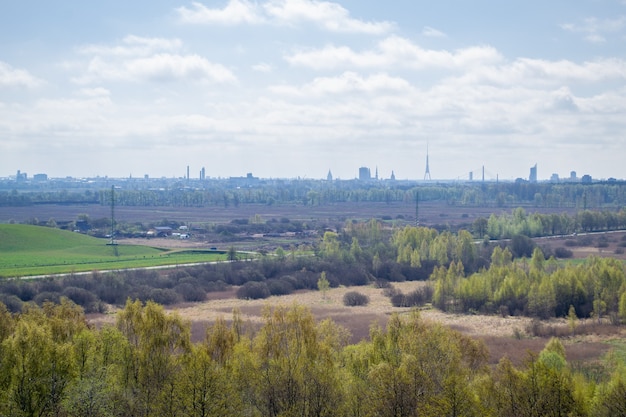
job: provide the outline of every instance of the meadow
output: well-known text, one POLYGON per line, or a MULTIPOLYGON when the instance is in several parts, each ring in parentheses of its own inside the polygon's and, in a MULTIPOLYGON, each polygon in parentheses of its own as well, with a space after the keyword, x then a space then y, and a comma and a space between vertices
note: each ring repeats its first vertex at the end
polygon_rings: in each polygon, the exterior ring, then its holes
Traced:
POLYGON ((0 277, 21 277, 98 270, 114 270, 132 268, 165 266, 225 260, 226 256, 223 252, 200 249, 161 248, 144 245, 108 245, 109 239, 101 239, 63 230, 38 226, 11 224, 0 224, 0 277))

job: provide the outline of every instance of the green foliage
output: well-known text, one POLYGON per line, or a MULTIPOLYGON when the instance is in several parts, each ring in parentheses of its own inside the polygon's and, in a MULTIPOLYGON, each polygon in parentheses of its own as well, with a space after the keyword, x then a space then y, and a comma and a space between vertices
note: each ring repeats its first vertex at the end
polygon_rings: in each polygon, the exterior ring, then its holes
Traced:
POLYGON ((370 338, 349 346, 347 331, 328 319, 318 323, 306 306, 266 308, 260 328, 256 332, 244 331, 239 312, 234 312, 230 325, 221 317, 207 328, 205 340, 194 344, 190 343, 189 324, 154 303, 129 302, 118 314, 116 327, 87 328, 81 310, 65 299, 62 305, 28 306, 23 313, 10 317, 0 348, 0 416, 213 416, 236 415, 261 416, 462 416, 623 416, 626 381, 624 364, 617 361, 610 362, 611 376, 604 380, 589 381, 572 370, 566 359, 564 345, 557 339, 550 340, 539 354, 530 354, 524 364, 517 369, 506 357, 494 368, 487 366, 488 353, 483 343, 436 324, 421 320, 417 310, 404 316, 392 315, 384 329, 376 325, 371 327, 370 338))
POLYGON ((326 277, 326 272, 322 271, 318 280, 317 283, 318 290, 322 292, 322 295, 323 299, 326 299, 326 294, 329 288, 330 288, 330 284, 327 278, 326 277))
POLYGON ((546 262, 540 250, 535 250, 529 264, 525 261, 513 263, 509 250, 496 247, 492 254, 492 263, 489 269, 478 272, 464 278, 458 263, 451 263, 449 268, 441 267, 436 268, 431 276, 435 286, 433 305, 445 311, 477 311, 488 313, 522 314, 540 318, 563 317, 573 314, 577 317, 588 317, 593 316, 599 319, 606 316, 619 317, 622 298, 626 288, 626 272, 622 263, 610 258, 591 258, 583 263, 556 268, 550 261, 546 262))

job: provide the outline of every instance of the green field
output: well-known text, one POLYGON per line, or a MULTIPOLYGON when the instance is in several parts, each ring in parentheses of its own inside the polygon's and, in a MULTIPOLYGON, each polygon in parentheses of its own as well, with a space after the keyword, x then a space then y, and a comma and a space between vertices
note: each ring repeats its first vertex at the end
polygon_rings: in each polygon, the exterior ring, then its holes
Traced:
POLYGON ((72 232, 51 228, 30 225, 0 224, 0 277, 17 277, 97 270, 105 270, 182 264, 225 260, 227 256, 220 252, 206 250, 169 250, 147 246, 129 245, 107 245, 108 241, 72 232))

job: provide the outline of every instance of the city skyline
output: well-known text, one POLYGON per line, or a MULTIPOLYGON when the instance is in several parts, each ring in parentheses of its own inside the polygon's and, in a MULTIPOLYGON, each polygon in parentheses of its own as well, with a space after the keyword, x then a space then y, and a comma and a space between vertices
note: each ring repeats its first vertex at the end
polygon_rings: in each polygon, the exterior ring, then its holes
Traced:
MULTIPOLYGON (((162 176, 152 176, 147 173, 137 176, 131 175, 120 177, 106 175, 88 176, 60 176, 54 177, 42 172, 37 172, 33 174, 20 170, 13 175, 4 175, 0 172, 0 180, 33 181, 39 182, 48 180, 79 179, 113 179, 117 180, 136 179, 148 179, 157 180, 161 179, 214 180, 236 179, 259 180, 310 180, 329 181, 338 180, 381 181, 390 180, 394 181, 431 182, 466 181, 470 182, 489 181, 500 181, 499 176, 492 174, 482 167, 480 171, 469 171, 466 177, 448 178, 427 178, 426 174, 424 179, 416 178, 396 178, 393 168, 388 176, 379 172, 378 165, 374 169, 375 174, 373 175, 370 167, 360 166, 353 177, 342 178, 334 176, 330 168, 324 177, 309 177, 297 175, 293 175, 286 177, 262 177, 254 176, 252 172, 248 172, 244 175, 230 176, 208 175, 204 166, 199 169, 196 175, 189 165, 184 168, 184 175, 174 175, 170 177, 162 176)), ((569 171, 565 176, 558 173, 552 173, 548 179, 539 179, 538 172, 538 164, 533 166, 529 167, 530 171, 528 177, 520 176, 513 179, 517 181, 521 180, 533 183, 540 182, 576 182, 607 181, 624 181, 624 178, 617 178, 613 177, 603 178, 594 177, 589 173, 584 173, 580 175, 574 170, 569 171)), ((425 173, 429 174, 428 167, 425 173)), ((502 179, 506 182, 512 180, 502 179)))
POLYGON ((538 164, 537 181, 549 180, 553 174, 566 179, 572 170, 600 179, 626 178, 623 160, 626 143, 626 1, 602 0, 503 3, 489 0, 427 2, 399 0, 389 4, 374 1, 264 0, 148 1, 124 2, 116 0, 95 5, 76 1, 53 3, 36 0, 29 2, 7 2, 0 7, 0 176, 20 171, 57 177, 181 177, 188 164, 195 178, 204 166, 207 177, 241 176, 250 171, 262 178, 325 178, 329 168, 336 179, 357 178, 359 166, 377 167, 381 178, 422 179, 426 171, 433 180, 480 178, 484 166, 490 179, 511 180, 528 177, 529 167, 538 164))

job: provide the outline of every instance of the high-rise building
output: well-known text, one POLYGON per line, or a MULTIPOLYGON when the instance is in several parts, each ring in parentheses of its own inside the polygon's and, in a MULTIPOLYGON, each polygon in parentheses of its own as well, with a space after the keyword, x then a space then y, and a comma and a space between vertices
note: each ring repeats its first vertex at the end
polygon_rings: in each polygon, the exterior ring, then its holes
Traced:
POLYGON ((534 166, 530 168, 529 182, 534 183, 538 182, 537 181, 537 164, 534 165, 534 166))
POLYGON ((371 172, 369 168, 365 167, 360 167, 359 170, 359 180, 366 181, 372 180, 371 179, 371 172))

